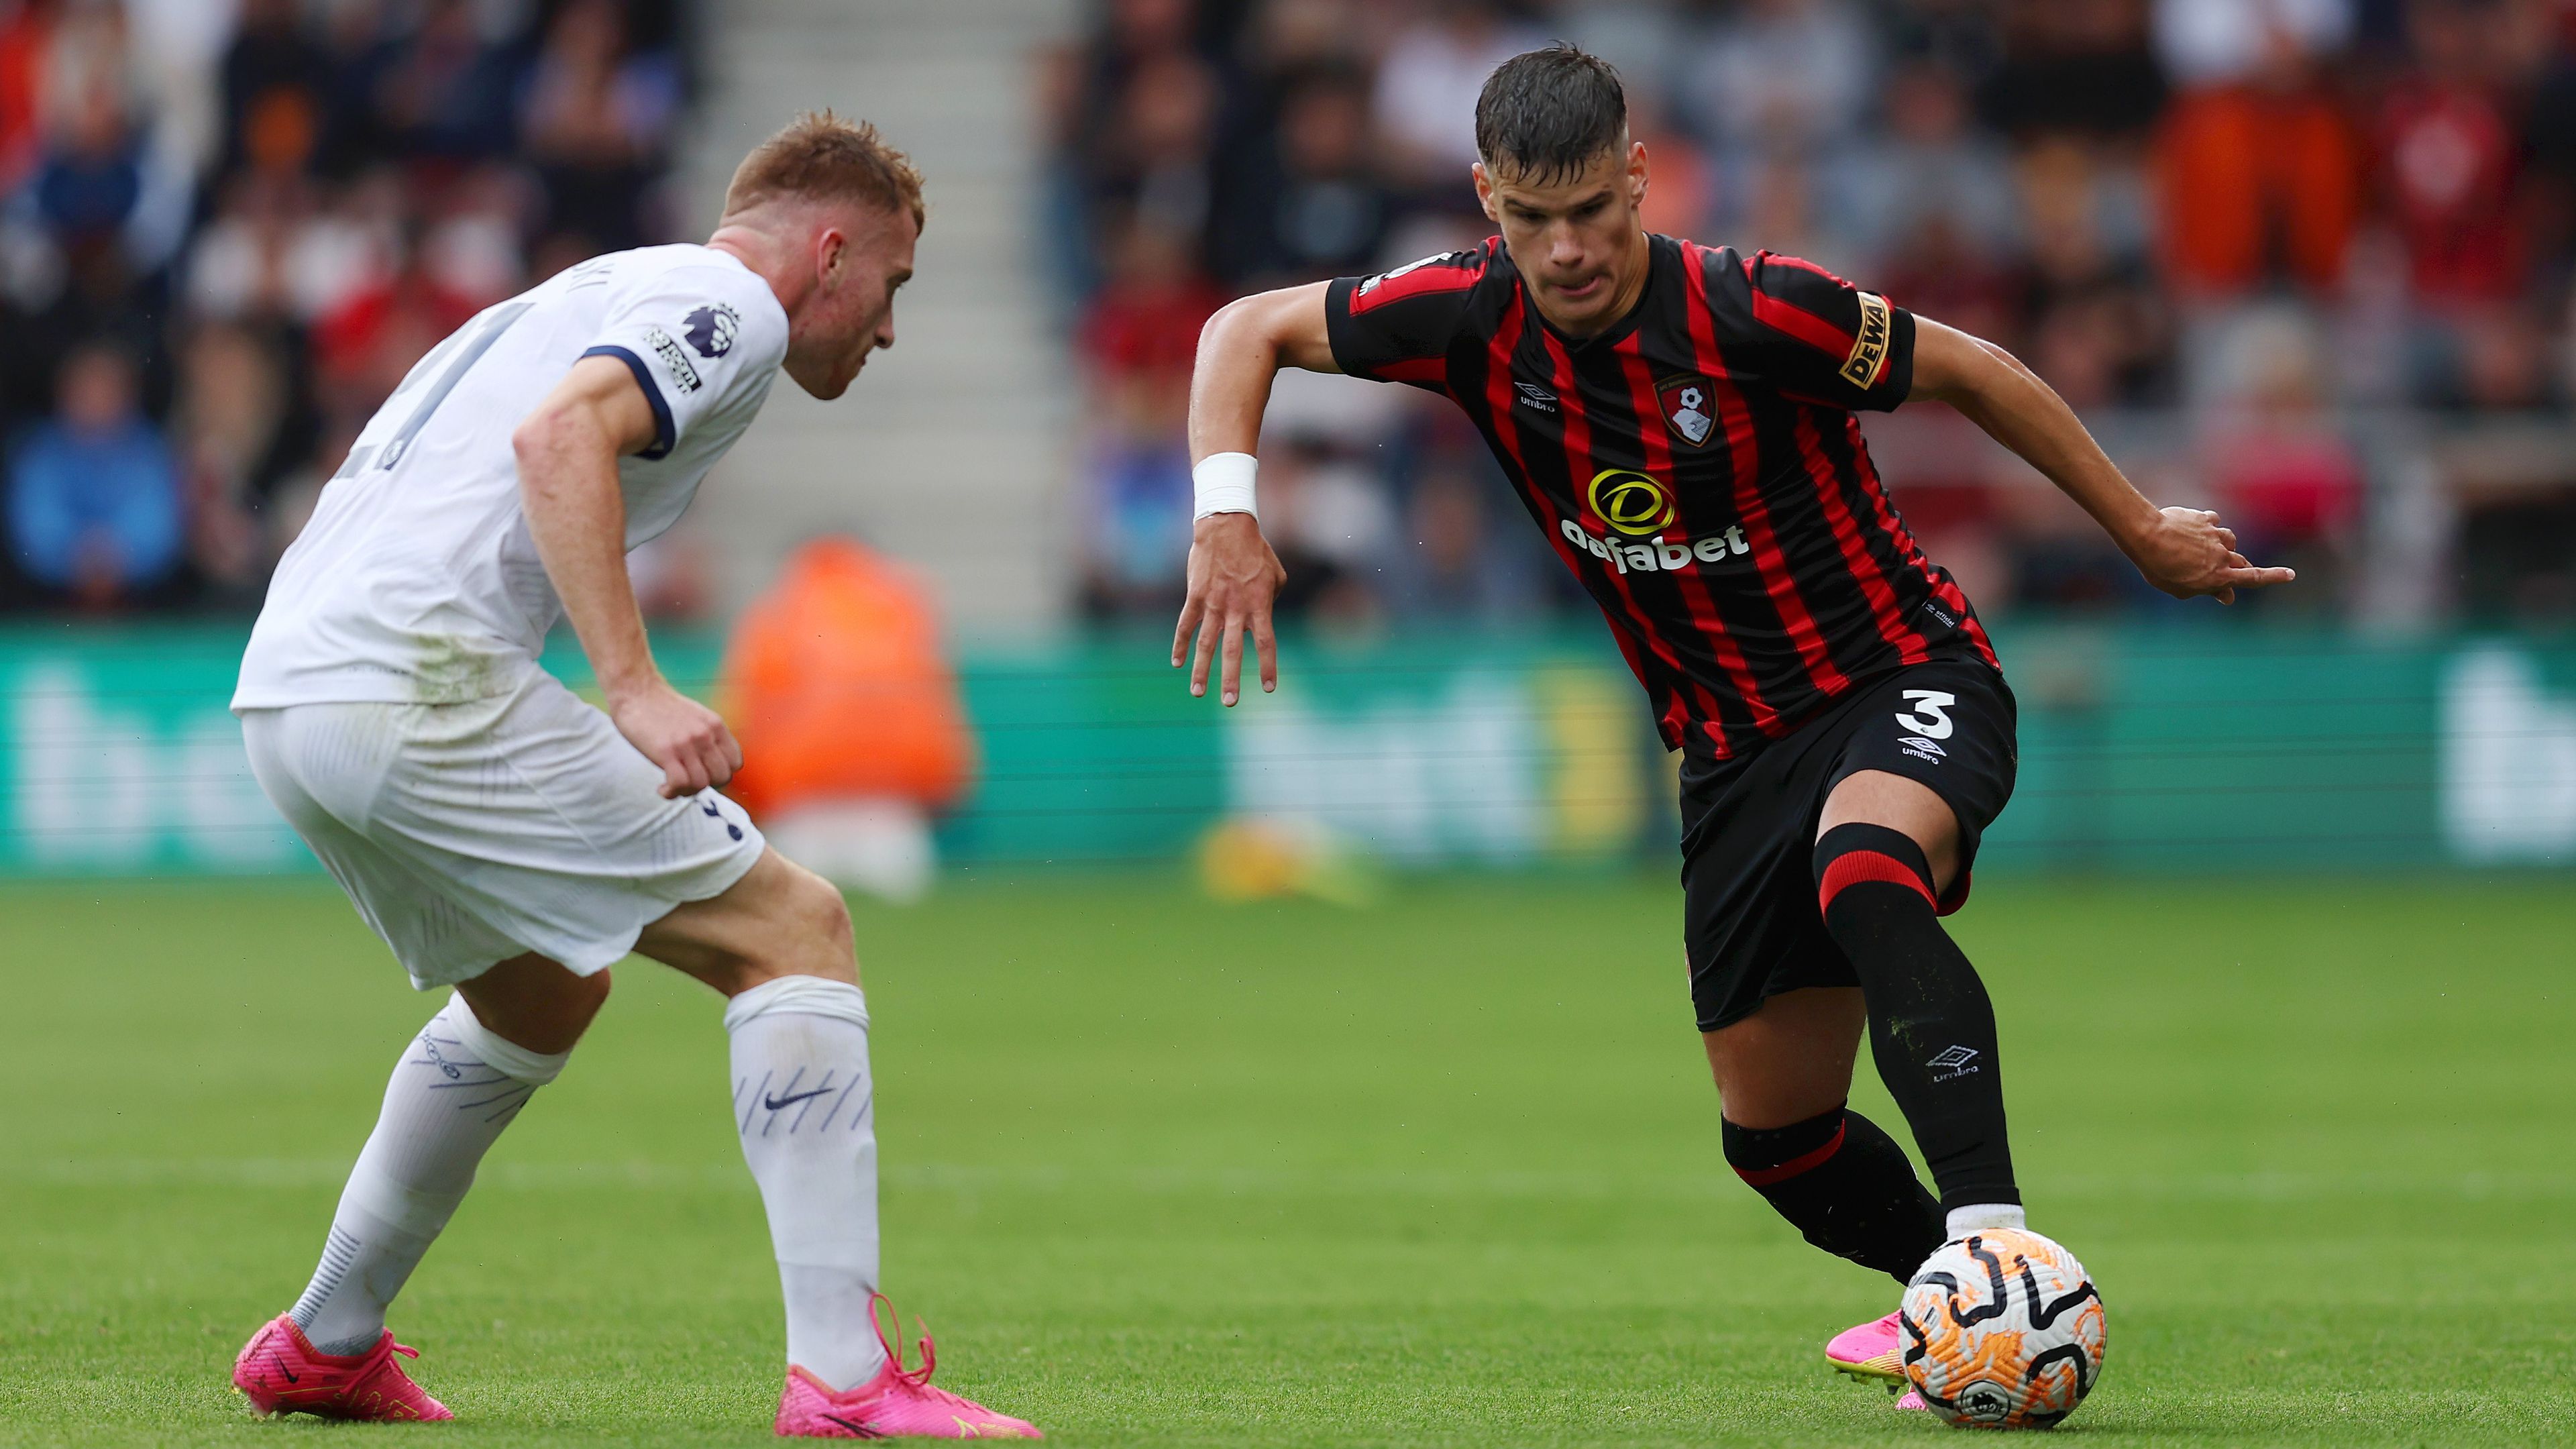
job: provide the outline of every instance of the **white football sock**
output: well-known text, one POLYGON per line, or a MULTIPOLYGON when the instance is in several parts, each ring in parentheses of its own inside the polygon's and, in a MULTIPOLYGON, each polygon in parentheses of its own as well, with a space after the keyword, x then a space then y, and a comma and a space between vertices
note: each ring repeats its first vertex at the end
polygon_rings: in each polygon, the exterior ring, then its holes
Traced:
POLYGON ((879 1249, 876 1156, 865 1000, 857 986, 816 977, 790 975, 734 996, 724 1016, 731 1043, 735 1117, 745 1157, 765 1202, 787 1311, 787 1360, 838 1391, 873 1379, 886 1360, 869 1317, 869 1299, 878 1282, 879 1249))
POLYGON ((2001 1230, 2026 1231, 2026 1217, 2023 1207, 2015 1204, 1971 1204, 1950 1210, 1946 1216, 1945 1231, 1949 1240, 1956 1241, 1975 1232, 2001 1230))
POLYGON ((410 1044, 388 1083, 380 1118, 347 1181, 316 1274, 289 1314, 321 1353, 348 1354, 371 1349, 384 1329, 385 1311, 467 1192, 481 1158, 534 1092, 559 1074, 570 1055, 536 1053, 503 1040, 480 1024, 462 997, 454 995, 410 1044))

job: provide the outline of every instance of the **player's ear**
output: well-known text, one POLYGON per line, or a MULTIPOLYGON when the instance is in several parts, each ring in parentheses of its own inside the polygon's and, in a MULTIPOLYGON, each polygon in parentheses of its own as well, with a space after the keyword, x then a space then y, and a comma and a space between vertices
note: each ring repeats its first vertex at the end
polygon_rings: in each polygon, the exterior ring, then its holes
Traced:
POLYGON ((1627 162, 1627 184, 1629 200, 1632 209, 1641 205, 1648 189, 1649 175, 1647 148, 1642 141, 1632 141, 1627 162))
POLYGON ((817 280, 828 290, 836 288, 844 278, 848 260, 849 238, 840 228, 827 226, 818 233, 816 243, 817 280))
POLYGON ((1491 177, 1484 163, 1480 160, 1471 164, 1471 174, 1476 194, 1483 213, 1489 220, 1499 226, 1499 215, 1491 177))

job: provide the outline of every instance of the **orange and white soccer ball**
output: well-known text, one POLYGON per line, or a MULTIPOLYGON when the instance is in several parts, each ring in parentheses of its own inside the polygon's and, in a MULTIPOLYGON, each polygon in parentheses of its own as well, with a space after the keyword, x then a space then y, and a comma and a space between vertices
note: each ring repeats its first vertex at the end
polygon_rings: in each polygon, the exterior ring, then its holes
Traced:
POLYGON ((2089 1275, 2065 1247, 2027 1230, 1980 1231, 1946 1244, 1925 1262, 1910 1281, 1901 1304, 1902 1360, 1911 1384, 1934 1413, 1955 1426, 1983 1428, 2052 1428, 2076 1408, 2099 1380, 2106 1351, 2106 1313, 2089 1275))

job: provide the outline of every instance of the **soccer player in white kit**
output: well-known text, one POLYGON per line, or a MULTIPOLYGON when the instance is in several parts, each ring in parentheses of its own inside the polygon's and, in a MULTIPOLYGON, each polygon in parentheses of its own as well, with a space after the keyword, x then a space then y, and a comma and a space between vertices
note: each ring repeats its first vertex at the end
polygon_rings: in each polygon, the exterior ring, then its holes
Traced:
POLYGON ((710 241, 601 256, 483 312, 422 359, 364 429, 278 572, 246 653, 234 704, 258 781, 421 988, 454 992, 402 1054, 303 1297, 244 1346, 233 1379, 258 1412, 385 1420, 453 1417, 404 1373, 384 1313, 470 1187, 478 1161, 530 1098, 557 1075, 609 992, 608 966, 633 950, 686 972, 728 997, 733 1118, 771 1226, 786 1308, 788 1369, 776 1431, 818 1437, 1039 1437, 1032 1426, 930 1386, 929 1343, 910 1370, 879 1324, 876 1164, 867 1026, 845 903, 835 888, 771 850, 743 811, 717 792, 741 761, 723 720, 664 681, 650 656, 623 555, 668 528, 759 410, 780 370, 818 399, 843 394, 873 349, 893 345, 892 296, 910 275, 923 215, 918 173, 868 126, 806 115, 755 149, 736 172, 710 241), (558 617, 569 617, 607 699, 603 714, 539 669, 536 654, 558 617))

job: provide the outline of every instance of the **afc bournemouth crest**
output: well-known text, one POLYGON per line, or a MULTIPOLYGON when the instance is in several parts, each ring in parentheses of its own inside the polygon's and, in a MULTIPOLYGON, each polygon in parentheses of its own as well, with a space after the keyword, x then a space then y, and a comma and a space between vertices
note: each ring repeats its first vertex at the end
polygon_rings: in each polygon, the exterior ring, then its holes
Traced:
POLYGON ((1715 431, 1713 389, 1707 377, 1696 375, 1684 375, 1666 379, 1658 384, 1658 396, 1665 420, 1675 437, 1685 445, 1696 448, 1705 445, 1715 431))

